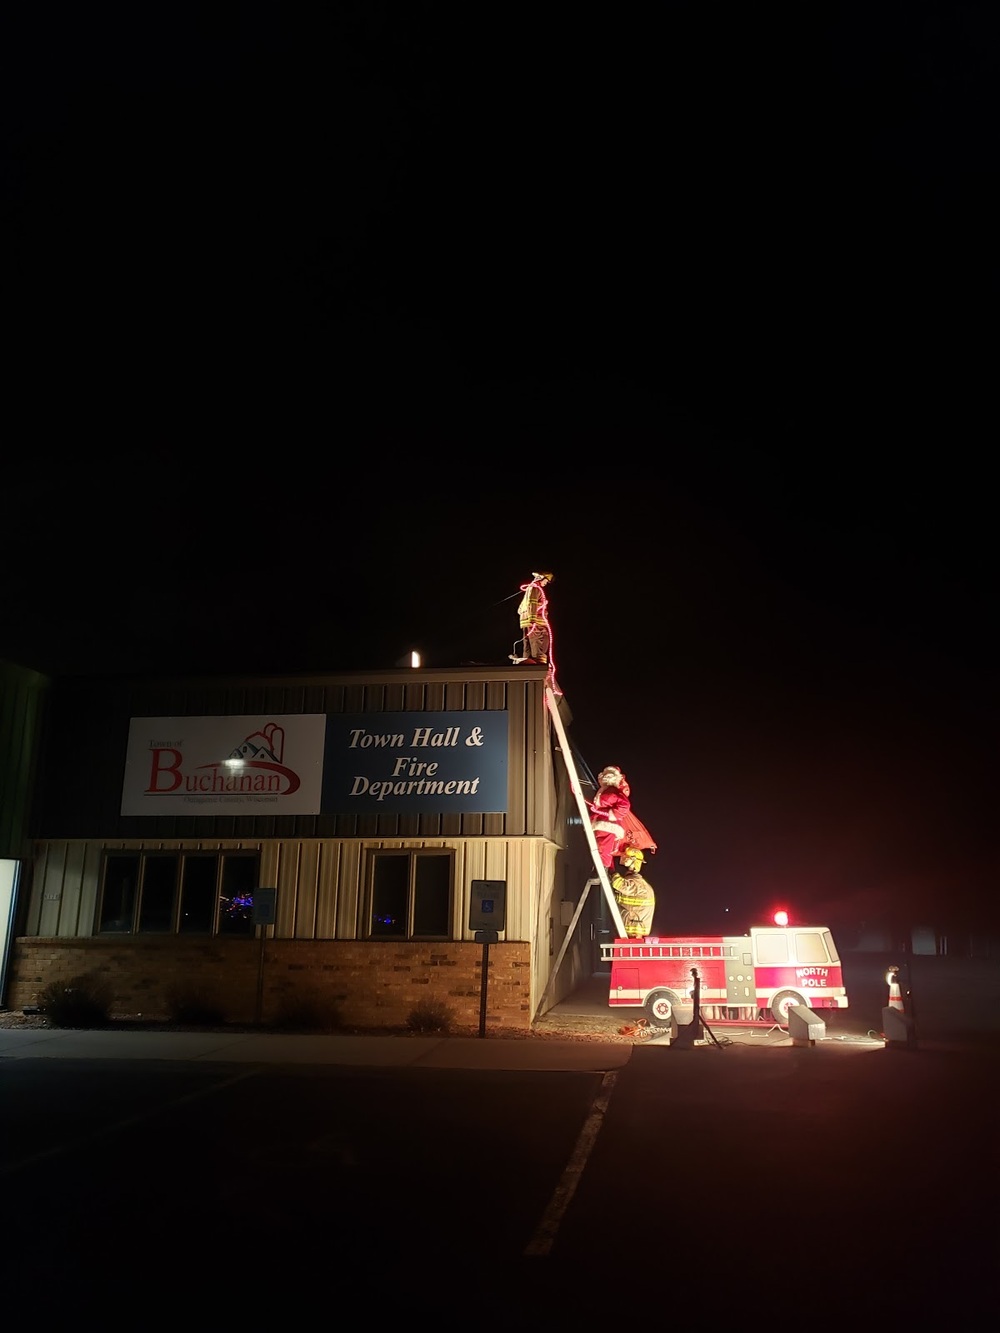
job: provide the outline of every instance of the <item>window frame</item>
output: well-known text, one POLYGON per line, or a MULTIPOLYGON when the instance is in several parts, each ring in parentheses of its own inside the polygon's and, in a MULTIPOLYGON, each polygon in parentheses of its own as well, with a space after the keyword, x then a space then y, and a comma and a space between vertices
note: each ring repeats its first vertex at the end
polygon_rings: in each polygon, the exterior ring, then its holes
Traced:
POLYGON ((136 850, 108 849, 103 852, 99 890, 95 912, 94 931, 95 936, 121 935, 138 936, 191 934, 206 937, 252 938, 256 932, 252 919, 252 894, 235 927, 223 928, 222 903, 230 901, 223 891, 232 886, 233 878, 246 880, 245 872, 234 877, 229 869, 234 861, 254 862, 252 881, 259 888, 261 856, 257 850, 219 850, 215 851, 149 848, 136 850), (148 892, 163 895, 163 900, 153 909, 147 899, 147 875, 154 865, 158 871, 150 877, 148 892), (175 862, 169 907, 165 905, 168 862, 175 862), (121 909, 107 925, 107 913, 115 905, 121 909), (209 884, 206 865, 213 862, 214 873, 209 884), (194 908, 193 924, 186 924, 186 915, 194 908), (118 903, 112 903, 108 894, 118 894, 118 903), (133 867, 132 883, 126 872, 133 867))
MULTIPOLYGON (((373 941, 424 940, 449 940, 454 938, 453 923, 454 919, 456 858, 454 848, 373 848, 366 852, 365 877, 365 919, 364 938, 373 941), (387 910, 386 897, 377 883, 379 866, 401 861, 406 862, 405 903, 405 919, 402 930, 375 929, 375 915, 378 910, 387 910), (445 864, 444 903, 418 902, 418 898, 440 890, 440 886, 429 883, 420 888, 420 870, 432 862, 445 864), (429 909, 432 915, 441 915, 443 930, 414 930, 414 924, 429 909)), ((439 871, 439 864, 434 864, 435 873, 439 871)))

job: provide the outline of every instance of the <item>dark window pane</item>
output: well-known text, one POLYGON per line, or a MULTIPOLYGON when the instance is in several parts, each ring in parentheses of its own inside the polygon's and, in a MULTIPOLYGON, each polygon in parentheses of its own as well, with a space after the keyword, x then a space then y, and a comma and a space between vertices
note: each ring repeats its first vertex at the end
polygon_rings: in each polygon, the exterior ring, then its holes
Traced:
POLYGON ((452 858, 448 856, 431 856, 424 854, 416 856, 413 935, 448 936, 450 924, 450 887, 452 858))
POLYGON ((234 856, 228 855, 223 857, 222 882, 219 901, 219 915, 218 930, 219 934, 248 936, 253 934, 253 897, 258 878, 259 858, 255 856, 234 856))
POLYGON ((182 933, 212 933, 216 905, 218 856, 190 856, 184 858, 180 921, 179 928, 182 933))
POLYGON ((146 855, 144 859, 142 889, 139 922, 139 932, 167 932, 173 930, 177 877, 180 861, 179 855, 146 855))
POLYGON ((131 932, 139 874, 139 857, 135 855, 115 856, 106 858, 99 928, 100 932, 131 932))
POLYGON ((405 855, 379 855, 375 857, 373 871, 373 900, 371 930, 373 936, 405 937, 407 933, 407 897, 410 857, 405 855))

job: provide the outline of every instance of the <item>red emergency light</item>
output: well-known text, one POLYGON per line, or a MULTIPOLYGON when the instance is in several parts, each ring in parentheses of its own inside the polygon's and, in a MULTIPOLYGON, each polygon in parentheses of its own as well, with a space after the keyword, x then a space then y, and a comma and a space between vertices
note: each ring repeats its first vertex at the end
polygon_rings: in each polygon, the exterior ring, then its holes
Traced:
POLYGON ((784 909, 780 909, 775 911, 772 918, 775 925, 782 927, 787 926, 789 921, 788 913, 784 909))

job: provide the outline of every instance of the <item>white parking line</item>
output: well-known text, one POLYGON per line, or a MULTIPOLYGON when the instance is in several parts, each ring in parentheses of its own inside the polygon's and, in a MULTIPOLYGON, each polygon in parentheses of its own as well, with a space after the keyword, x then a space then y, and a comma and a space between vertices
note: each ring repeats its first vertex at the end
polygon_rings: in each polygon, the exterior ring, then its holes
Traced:
POLYGON ((546 1256, 550 1252, 563 1217, 577 1187, 603 1122, 617 1078, 617 1071, 608 1071, 604 1076, 600 1090, 593 1103, 579 1135, 570 1158, 541 1220, 531 1240, 523 1252, 525 1256, 546 1256))

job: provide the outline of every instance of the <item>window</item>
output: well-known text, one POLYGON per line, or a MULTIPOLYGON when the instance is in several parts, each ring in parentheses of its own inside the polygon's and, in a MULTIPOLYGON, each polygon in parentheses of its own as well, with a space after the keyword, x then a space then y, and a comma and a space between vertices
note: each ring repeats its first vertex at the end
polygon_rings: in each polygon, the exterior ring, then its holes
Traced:
POLYGON ((782 933, 768 934, 759 932, 756 938, 758 959, 760 963, 775 965, 789 963, 787 937, 782 933))
POLYGON ((142 852, 138 853, 108 853, 105 858, 98 928, 99 933, 179 933, 253 935, 253 893, 259 878, 259 856, 255 853, 142 852))
POLYGON ((369 861, 369 878, 371 911, 370 932, 371 938, 450 938, 451 911, 454 859, 451 851, 392 851, 371 853, 369 861))
POLYGON ((796 958, 799 964, 825 964, 829 961, 822 938, 819 934, 797 933, 795 939, 796 958))
POLYGON ((253 900, 258 877, 258 857, 244 856, 224 856, 222 867, 222 880, 219 906, 218 933, 232 935, 253 934, 253 900))
POLYGON ((196 855, 184 858, 184 880, 182 889, 178 930, 183 933, 211 934, 215 916, 216 898, 216 883, 218 872, 218 856, 196 855))
POLYGON ((138 928, 139 932, 170 932, 173 928, 173 915, 177 892, 179 858, 175 855, 147 855, 143 860, 143 884, 138 928))

